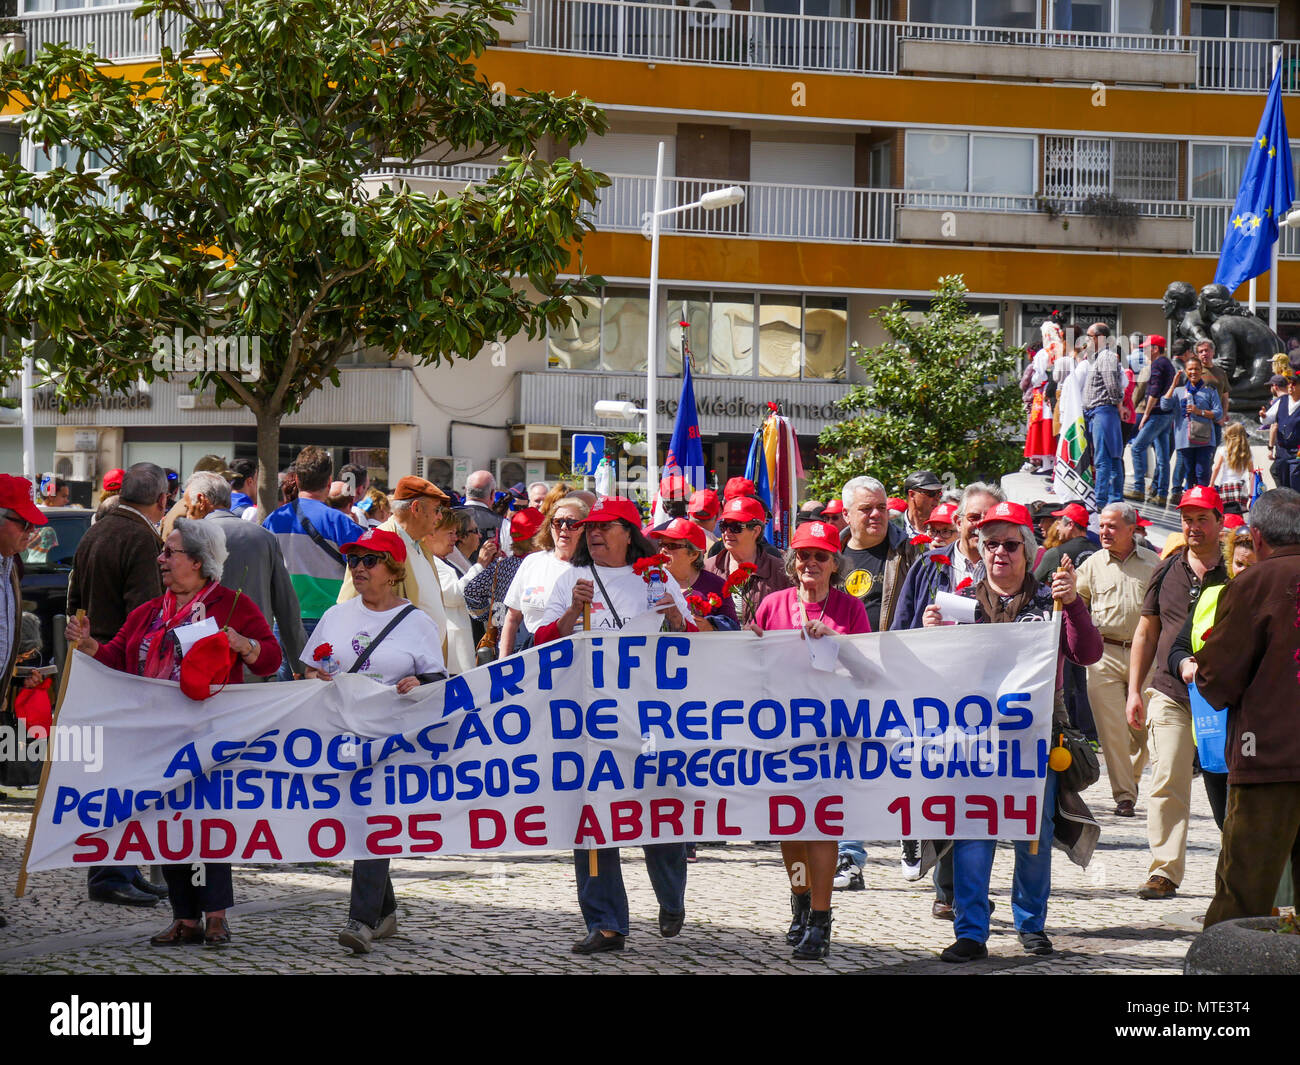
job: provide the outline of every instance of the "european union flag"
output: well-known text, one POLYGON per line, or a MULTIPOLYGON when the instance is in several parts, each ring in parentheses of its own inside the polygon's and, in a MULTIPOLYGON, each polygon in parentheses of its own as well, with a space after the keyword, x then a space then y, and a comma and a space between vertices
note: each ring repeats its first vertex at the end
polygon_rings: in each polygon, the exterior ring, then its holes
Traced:
POLYGON ((684 361, 684 378, 672 434, 668 446, 663 472, 664 477, 679 471, 694 491, 705 487, 706 472, 689 359, 684 361))
POLYGON ((1281 64, 1274 74, 1263 115, 1246 166, 1224 239, 1214 281, 1233 291, 1244 281, 1257 276, 1270 268, 1272 247, 1279 237, 1278 221, 1289 213, 1295 193, 1292 162, 1281 96, 1281 64))

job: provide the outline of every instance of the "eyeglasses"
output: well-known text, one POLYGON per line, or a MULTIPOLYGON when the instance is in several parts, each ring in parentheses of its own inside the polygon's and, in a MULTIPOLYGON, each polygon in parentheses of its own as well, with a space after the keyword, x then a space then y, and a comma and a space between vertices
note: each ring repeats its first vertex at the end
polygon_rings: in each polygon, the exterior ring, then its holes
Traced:
POLYGON ((995 553, 1000 549, 1005 550, 1008 555, 1015 554, 1023 545, 1023 541, 1019 540, 1008 540, 1004 541, 992 540, 986 540, 983 546, 990 554, 995 553))
POLYGON ((684 542, 674 542, 661 540, 659 545, 661 550, 666 551, 672 551, 685 549, 689 549, 693 546, 684 542))
POLYGON ((931 490, 921 489, 912 489, 912 490, 927 497, 928 498, 938 500, 942 495, 942 489, 931 490))
POLYGON ((385 556, 377 554, 369 553, 364 555, 350 554, 346 555, 346 562, 349 569, 355 569, 359 564, 368 570, 373 568, 378 564, 384 560, 385 556))
POLYGON ((175 555, 189 555, 184 549, 175 549, 169 546, 163 546, 161 553, 162 557, 169 560, 175 555))
POLYGON ((796 560, 805 564, 811 561, 815 561, 819 563, 827 563, 832 557, 830 553, 822 550, 803 550, 801 549, 796 551, 796 560))
POLYGON ((35 527, 35 523, 10 514, 4 515, 6 519, 20 526, 25 533, 31 532, 35 527))
POLYGON ((606 532, 619 523, 615 521, 588 521, 583 523, 589 531, 592 530, 600 532, 606 532))
POLYGON ((728 534, 737 535, 746 529, 760 527, 754 523, 742 523, 730 521, 724 521, 719 523, 718 528, 721 533, 728 534))
POLYGON ((562 531, 577 528, 581 523, 581 519, 569 518, 552 518, 551 523, 552 529, 557 529, 562 531))

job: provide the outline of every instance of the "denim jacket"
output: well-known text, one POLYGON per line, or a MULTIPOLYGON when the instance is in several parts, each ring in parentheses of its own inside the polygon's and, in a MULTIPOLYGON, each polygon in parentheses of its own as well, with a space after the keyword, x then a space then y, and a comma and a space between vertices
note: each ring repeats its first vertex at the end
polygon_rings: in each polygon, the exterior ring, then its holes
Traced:
POLYGON ((1175 439, 1175 448, 1182 449, 1197 446, 1213 446, 1217 437, 1215 426, 1222 413, 1222 407, 1218 391, 1211 385, 1203 381, 1198 386, 1184 385, 1175 389, 1172 396, 1161 398, 1160 409, 1165 412, 1172 412, 1174 417, 1175 439), (1192 416, 1195 421, 1209 425, 1211 432, 1210 439, 1201 445, 1189 443, 1188 416, 1186 412, 1186 400, 1190 397, 1196 409, 1212 411, 1212 417, 1192 416))

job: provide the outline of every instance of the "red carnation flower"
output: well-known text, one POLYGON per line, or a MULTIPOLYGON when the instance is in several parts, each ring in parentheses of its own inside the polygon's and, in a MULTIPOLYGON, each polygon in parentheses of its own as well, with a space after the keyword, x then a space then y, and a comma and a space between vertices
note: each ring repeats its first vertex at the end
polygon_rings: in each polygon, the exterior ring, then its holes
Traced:
POLYGON ((313 653, 313 660, 319 662, 329 658, 333 657, 333 653, 332 646, 328 643, 322 643, 316 647, 313 653))
POLYGON ((767 404, 768 409, 773 413, 778 413, 779 409, 778 404, 772 401, 768 401, 767 404))
POLYGON ((677 323, 680 327, 685 328, 689 328, 690 324, 688 321, 682 320, 677 323))
POLYGON ((921 533, 910 538, 909 544, 916 546, 926 545, 934 541, 931 536, 921 533))
POLYGON ((667 555, 662 553, 653 555, 637 560, 633 564, 633 570, 635 574, 644 577, 650 570, 662 567, 668 563, 669 559, 667 555))
POLYGON ((738 564, 735 572, 742 573, 747 577, 755 573, 757 569, 756 563, 747 562, 738 564))
POLYGON ((929 556, 934 565, 944 567, 951 566, 951 560, 946 554, 938 553, 929 556))
POLYGON ((707 599, 707 604, 711 610, 716 610, 722 605, 723 599, 716 593, 710 593, 707 599))
POLYGON ((970 587, 973 583, 971 577, 966 577, 954 588, 955 592, 959 593, 970 587))

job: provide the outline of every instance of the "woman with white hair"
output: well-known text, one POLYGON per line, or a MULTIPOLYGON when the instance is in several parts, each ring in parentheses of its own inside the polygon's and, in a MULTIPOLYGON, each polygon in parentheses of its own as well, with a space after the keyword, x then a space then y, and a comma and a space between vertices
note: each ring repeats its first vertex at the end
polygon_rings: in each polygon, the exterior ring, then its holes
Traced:
MULTIPOLYGON (((223 684, 243 683, 245 666, 258 676, 273 675, 281 663, 281 650, 267 622, 251 598, 219 584, 227 554, 223 530, 211 522, 178 517, 158 557, 165 594, 134 608, 113 640, 103 644, 91 637, 89 620, 70 617, 65 630, 69 644, 113 669, 136 675, 178 681, 181 676, 182 650, 175 630, 211 617, 226 635, 232 656, 223 684)), ((224 914, 234 900, 230 865, 208 862, 199 886, 190 863, 163 866, 173 913, 173 924, 150 940, 155 947, 203 943, 214 945, 228 944, 232 937, 224 914), (206 915, 206 926, 200 927, 200 915, 206 915)), ((206 727, 196 716, 195 732, 206 727)))
MULTIPOLYGON (((1029 569, 1029 560, 1037 548, 1029 510, 1019 503, 1001 502, 987 511, 978 526, 979 544, 987 574, 967 592, 979 605, 976 618, 985 623, 1051 622, 1057 602, 1064 610, 1057 664, 1052 730, 1056 736, 1068 725, 1063 697, 1064 659, 1089 666, 1102 657, 1103 641, 1090 616, 1088 605, 1077 595, 1074 565, 1066 556, 1048 583, 1039 584, 1029 569)), ((1079 796, 1059 786, 1057 770, 1047 770, 1037 851, 1031 852, 1031 841, 1015 841, 1015 867, 1012 890, 1012 914, 1022 947, 1031 955, 1053 954, 1052 942, 1043 931, 1051 885, 1051 852, 1056 837, 1081 865, 1086 865, 1096 838, 1097 827, 1079 796)), ((956 840, 953 849, 955 942, 941 953, 942 961, 959 963, 986 957, 990 913, 989 888, 996 841, 991 839, 956 840)), ((943 625, 941 609, 933 604, 924 611, 924 627, 943 625)))

